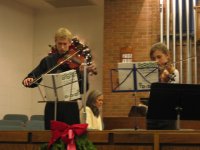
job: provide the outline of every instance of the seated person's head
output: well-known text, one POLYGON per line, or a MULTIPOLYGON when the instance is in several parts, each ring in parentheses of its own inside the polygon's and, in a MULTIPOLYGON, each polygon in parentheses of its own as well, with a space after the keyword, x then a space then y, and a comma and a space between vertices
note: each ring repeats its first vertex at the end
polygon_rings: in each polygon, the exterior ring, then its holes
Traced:
POLYGON ((91 91, 88 96, 86 104, 86 106, 90 107, 95 116, 98 117, 100 113, 99 110, 102 106, 103 104, 103 96, 102 92, 101 92, 97 90, 93 90, 95 91, 91 91))

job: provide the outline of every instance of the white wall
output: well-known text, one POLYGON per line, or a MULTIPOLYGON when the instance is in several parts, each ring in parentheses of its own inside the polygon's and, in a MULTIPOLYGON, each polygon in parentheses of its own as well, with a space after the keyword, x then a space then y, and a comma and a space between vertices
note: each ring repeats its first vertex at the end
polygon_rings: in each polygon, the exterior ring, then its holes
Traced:
MULTIPOLYGON (((51 49, 47 46, 50 44, 54 44, 54 34, 57 29, 61 27, 67 27, 73 34, 78 36, 82 40, 92 49, 92 53, 98 69, 98 75, 90 77, 90 90, 95 89, 102 90, 102 78, 103 44, 103 6, 89 6, 85 7, 77 7, 65 8, 41 11, 37 12, 35 20, 35 31, 34 40, 35 38, 33 55, 34 61, 34 66, 36 66, 42 57, 46 56, 51 49)), ((44 112, 43 111, 44 104, 38 103, 37 104, 37 100, 42 100, 41 96, 40 96, 38 91, 33 89, 34 96, 32 103, 32 113, 44 112)))
POLYGON ((9 113, 24 113, 29 115, 31 108, 30 104, 31 98, 31 91, 23 87, 21 83, 23 78, 25 77, 25 73, 29 71, 32 67, 32 63, 33 55, 32 55, 33 37, 34 13, 30 10, 17 4, 11 0, 7 0, 5 1, 0 1, 0 19, 1 17, 0 26, 0 65, 1 69, 0 78, 0 120, 4 114, 9 113))
POLYGON ((29 115, 34 114, 43 114, 45 103, 37 103, 42 100, 37 88, 31 89, 23 87, 21 83, 24 77, 39 63, 40 59, 47 55, 50 50, 48 46, 50 44, 54 44, 54 39, 53 39, 55 31, 60 27, 68 27, 74 35, 77 35, 86 42, 92 50, 93 55, 98 68, 98 75, 96 76, 90 77, 90 90, 95 89, 102 89, 102 78, 103 44, 103 6, 99 6, 77 7, 37 11, 35 15, 34 11, 11 0, 0 0, 0 19, 1 17, 0 26, 0 64, 1 68, 0 79, 0 120, 4 114, 11 113, 21 113, 29 115))

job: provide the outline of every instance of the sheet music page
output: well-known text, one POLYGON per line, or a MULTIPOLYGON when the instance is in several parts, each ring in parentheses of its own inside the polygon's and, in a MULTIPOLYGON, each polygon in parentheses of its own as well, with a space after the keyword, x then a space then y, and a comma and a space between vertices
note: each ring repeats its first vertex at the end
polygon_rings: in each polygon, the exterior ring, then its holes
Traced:
POLYGON ((134 62, 118 63, 118 89, 116 90, 121 91, 146 91, 150 90, 151 83, 158 82, 159 80, 159 73, 157 63, 154 61, 145 61, 141 62, 134 62))
POLYGON ((44 85, 49 87, 45 87, 45 91, 47 100, 50 101, 55 101, 56 99, 55 92, 53 88, 53 78, 52 78, 54 75, 55 81, 56 89, 59 101, 69 101, 81 98, 80 91, 76 70, 70 70, 61 73, 55 74, 46 74, 42 76, 43 82, 44 85), (49 88, 50 87, 52 88, 49 88))
POLYGON ((118 75, 119 85, 119 89, 117 90, 133 90, 135 89, 134 84, 134 78, 133 74, 134 76, 133 67, 133 62, 130 62, 126 63, 118 63, 118 75))
POLYGON ((151 83, 158 82, 159 80, 159 73, 157 63, 154 61, 146 61, 142 62, 135 62, 136 72, 136 80, 137 90, 150 90, 151 83))

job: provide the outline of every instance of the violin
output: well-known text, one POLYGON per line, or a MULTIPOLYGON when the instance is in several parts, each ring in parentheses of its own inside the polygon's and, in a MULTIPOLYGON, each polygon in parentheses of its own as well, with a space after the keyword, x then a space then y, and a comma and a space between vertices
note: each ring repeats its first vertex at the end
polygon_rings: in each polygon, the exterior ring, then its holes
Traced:
POLYGON ((160 66, 159 69, 159 73, 160 81, 165 83, 169 83, 173 81, 175 81, 175 77, 176 77, 174 73, 175 69, 174 65, 173 64, 168 62, 168 64, 167 62, 164 66, 160 66))
MULTIPOLYGON (((71 69, 75 69, 79 68, 82 63, 86 63, 87 67, 87 71, 91 74, 90 75, 94 74, 96 75, 97 73, 96 68, 93 63, 92 60, 91 50, 85 45, 81 43, 80 42, 77 38, 73 38, 72 41, 71 45, 69 46, 69 50, 59 59, 57 63, 60 64, 64 65, 67 64, 71 69)), ((49 55, 53 54, 54 53, 58 53, 58 51, 55 46, 48 45, 51 47, 51 52, 50 50, 49 55)))

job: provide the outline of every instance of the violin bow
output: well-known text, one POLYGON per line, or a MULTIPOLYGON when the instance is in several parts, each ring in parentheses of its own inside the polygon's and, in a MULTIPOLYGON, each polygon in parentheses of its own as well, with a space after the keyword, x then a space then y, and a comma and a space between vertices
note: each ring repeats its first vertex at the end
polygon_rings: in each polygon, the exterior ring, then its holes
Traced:
POLYGON ((174 65, 178 63, 180 63, 186 61, 190 59, 192 59, 196 58, 196 56, 192 56, 187 58, 177 61, 171 63, 174 64, 174 65))
MULTIPOLYGON (((50 69, 45 73, 43 75, 45 75, 49 73, 53 70, 60 66, 62 64, 70 59, 80 52, 82 50, 79 50, 77 51, 63 60, 63 61, 60 62, 56 65, 50 69)), ((32 84, 36 84, 36 82, 42 78, 42 75, 41 76, 35 79, 30 85, 31 87, 32 84)))

